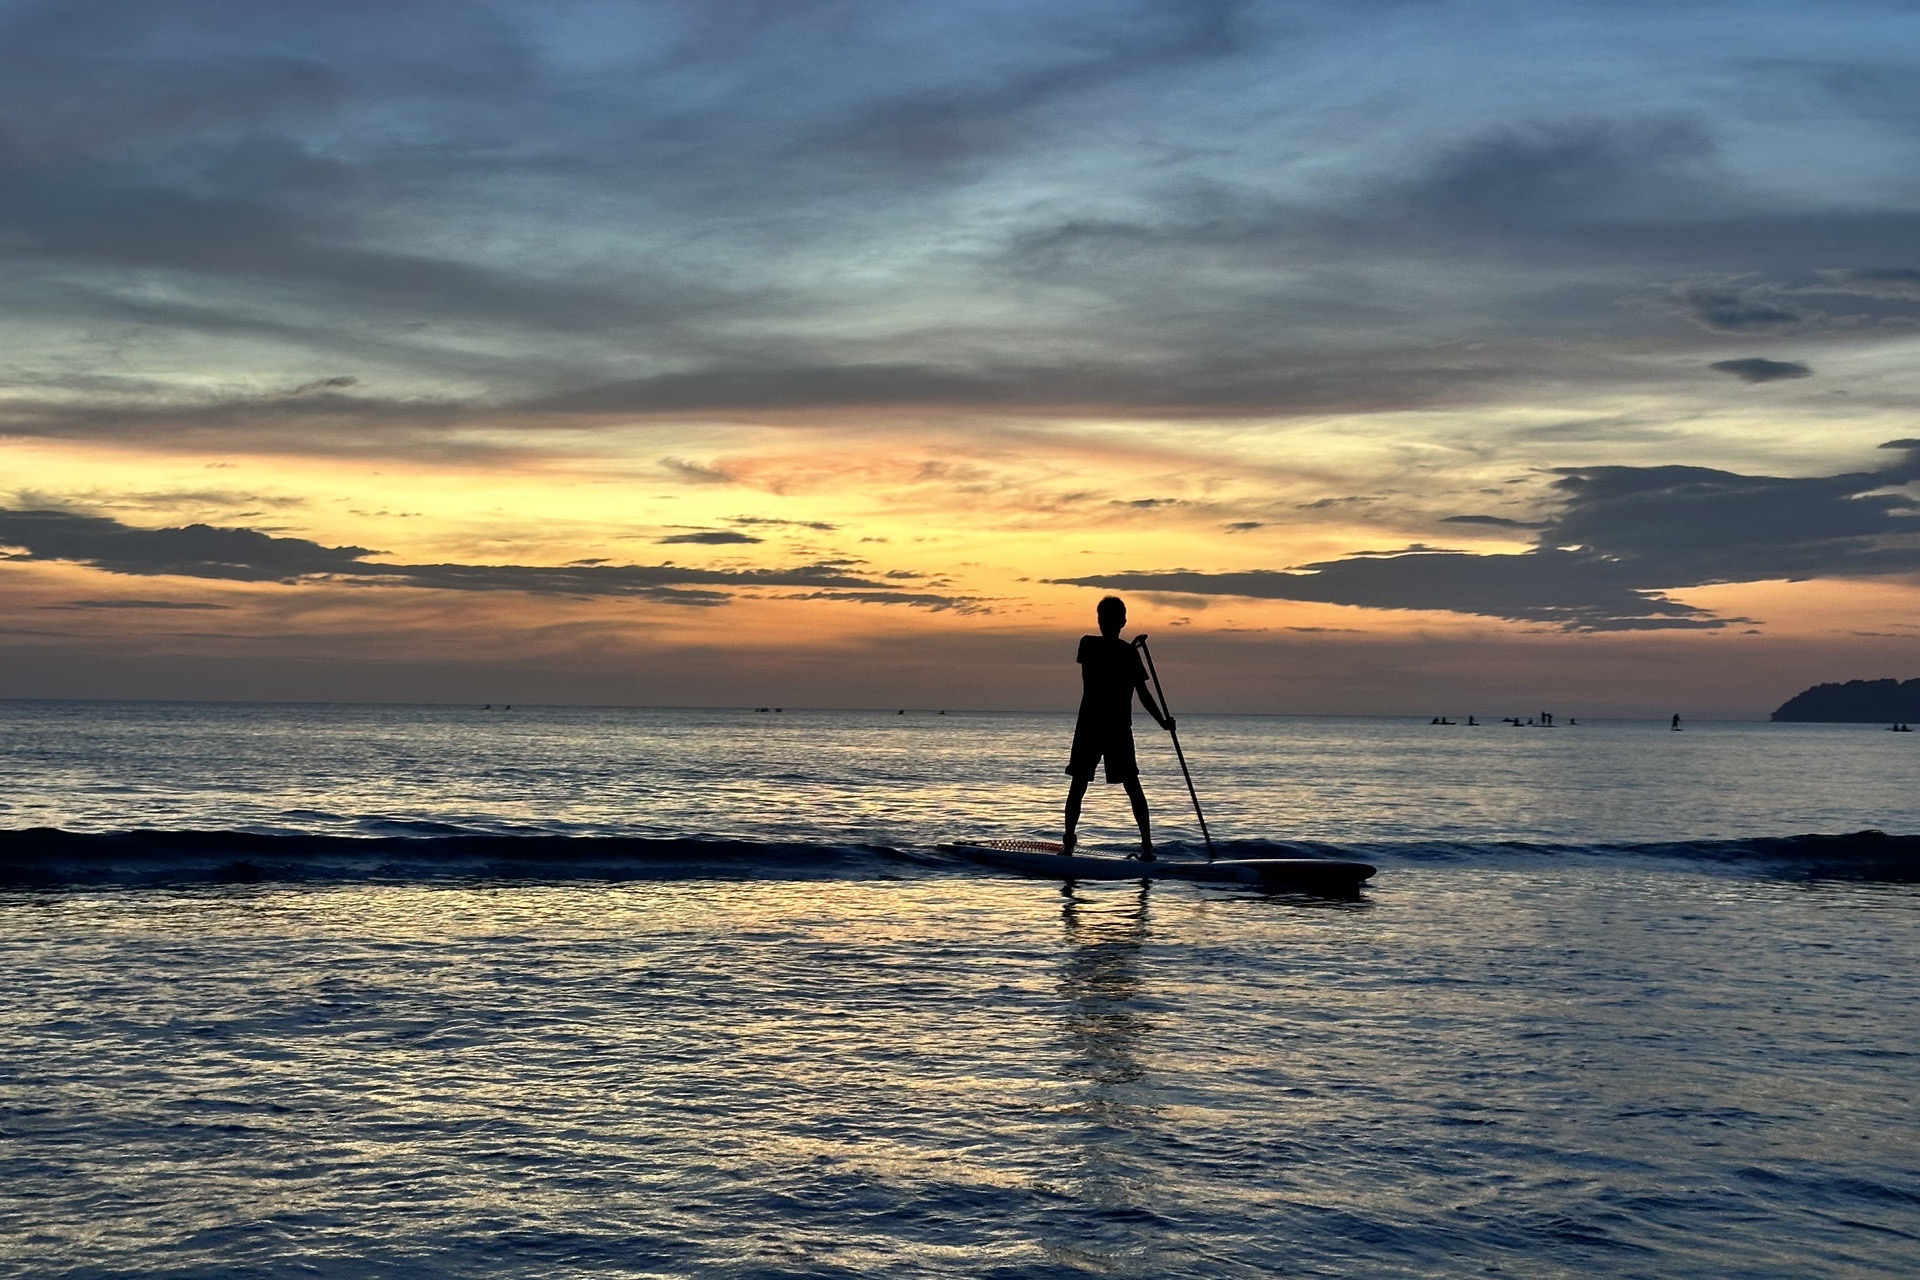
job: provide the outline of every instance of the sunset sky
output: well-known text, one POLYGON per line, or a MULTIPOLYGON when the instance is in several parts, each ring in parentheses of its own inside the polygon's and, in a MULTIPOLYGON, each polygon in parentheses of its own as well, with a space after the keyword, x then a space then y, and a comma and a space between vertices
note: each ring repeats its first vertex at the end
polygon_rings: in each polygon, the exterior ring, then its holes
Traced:
POLYGON ((0 0, 0 695, 988 708, 1071 707, 1074 646, 1102 594, 1124 595, 1180 711, 1760 716, 1808 683, 1920 673, 1920 11, 1905 3, 1235 3, 1224 0, 501 0, 0 0))

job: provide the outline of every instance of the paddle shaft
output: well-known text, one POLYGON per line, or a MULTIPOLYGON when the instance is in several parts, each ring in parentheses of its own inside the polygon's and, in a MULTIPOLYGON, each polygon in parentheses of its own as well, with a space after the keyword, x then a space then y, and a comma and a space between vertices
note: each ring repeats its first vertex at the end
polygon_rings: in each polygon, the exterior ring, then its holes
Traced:
MULTIPOLYGON (((1214 847, 1176 730, 1169 731, 1180 767, 1193 804, 1206 847, 1208 860, 1213 861, 1215 857, 1214 847)), ((1172 721, 1172 715, 1147 643, 1147 636, 1139 635, 1133 642, 1143 655, 1159 701, 1162 714, 1172 721)))

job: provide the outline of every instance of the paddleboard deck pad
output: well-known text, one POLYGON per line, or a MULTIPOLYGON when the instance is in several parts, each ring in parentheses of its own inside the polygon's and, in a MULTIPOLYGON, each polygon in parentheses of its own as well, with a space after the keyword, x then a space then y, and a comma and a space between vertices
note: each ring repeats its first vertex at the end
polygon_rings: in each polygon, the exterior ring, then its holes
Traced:
POLYGON ((937 846, 942 851, 981 864, 1041 878, 1100 880, 1175 879, 1244 883, 1309 892, 1353 892, 1377 870, 1363 862, 1315 858, 1221 859, 1209 862, 1163 859, 1148 861, 1127 858, 1071 855, 1057 842, 1006 840, 958 841, 937 846))

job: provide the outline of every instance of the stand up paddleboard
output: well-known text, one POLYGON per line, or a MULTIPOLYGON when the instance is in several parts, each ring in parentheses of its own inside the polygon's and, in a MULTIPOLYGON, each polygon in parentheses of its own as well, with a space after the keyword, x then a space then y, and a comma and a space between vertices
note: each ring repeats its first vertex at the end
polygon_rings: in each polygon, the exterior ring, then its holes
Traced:
POLYGON ((1315 858, 1225 859, 1210 861, 1139 860, 1126 858, 1067 855, 1061 843, 1007 840, 956 841, 938 846, 940 850, 973 862, 1040 878, 1068 880, 1113 880, 1168 879, 1246 883, 1305 892, 1350 893, 1375 874, 1375 868, 1363 862, 1315 858))

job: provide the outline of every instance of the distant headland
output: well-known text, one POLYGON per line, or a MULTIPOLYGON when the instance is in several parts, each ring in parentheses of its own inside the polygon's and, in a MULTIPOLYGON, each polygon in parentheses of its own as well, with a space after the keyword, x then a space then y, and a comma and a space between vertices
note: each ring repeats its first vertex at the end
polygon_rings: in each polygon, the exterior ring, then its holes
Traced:
POLYGON ((1792 697, 1772 713, 1772 721, 1877 723, 1920 721, 1920 677, 1902 682, 1890 678, 1819 684, 1792 697))

